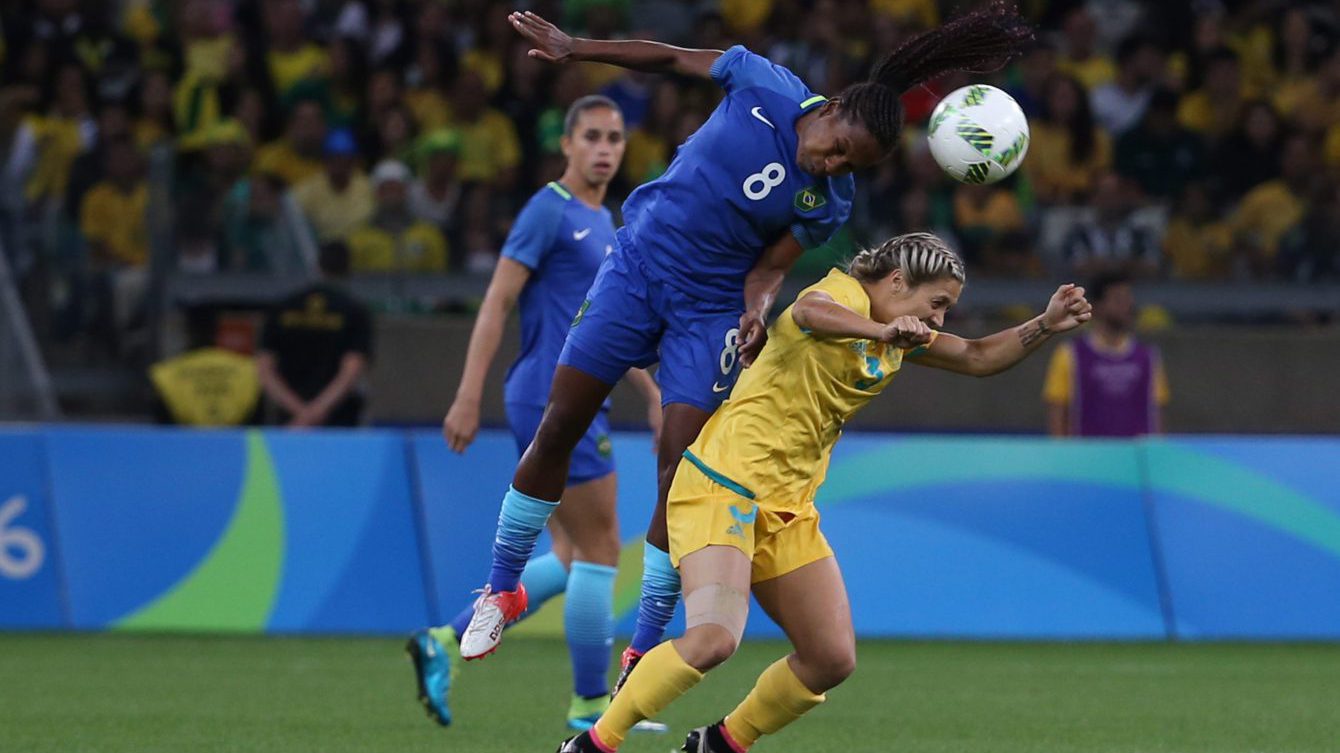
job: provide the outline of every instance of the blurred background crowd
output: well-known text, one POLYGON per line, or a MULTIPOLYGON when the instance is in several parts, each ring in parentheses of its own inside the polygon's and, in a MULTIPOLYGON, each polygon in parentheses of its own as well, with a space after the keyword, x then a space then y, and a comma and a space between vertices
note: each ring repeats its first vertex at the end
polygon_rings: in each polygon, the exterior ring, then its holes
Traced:
MULTIPOLYGON (((610 195, 613 209, 633 187, 663 172, 679 144, 701 124, 721 94, 712 84, 641 74, 593 64, 553 66, 533 60, 506 21, 508 11, 526 6, 576 34, 602 38, 639 37, 710 49, 741 43, 798 73, 815 91, 836 94, 910 34, 943 22, 958 4, 931 0, 539 0, 26 0, 0 9, 0 241, 28 311, 43 341, 84 337, 122 357, 151 349, 152 302, 167 278, 245 273, 293 278, 316 275, 322 245, 343 243, 351 276, 486 276, 523 201, 563 169, 559 143, 566 106, 585 93, 602 92, 621 104, 629 131, 626 157, 610 195)), ((1340 275, 1340 3, 1273 0, 1022 0, 1021 9, 1039 28, 1036 47, 1000 74, 949 76, 907 95, 908 128, 897 155, 859 179, 853 220, 838 238, 803 261, 799 273, 810 273, 892 233, 932 228, 965 253, 975 277, 1056 279, 1117 267, 1142 279, 1327 281, 1340 275), (1033 139, 1021 171, 1001 185, 955 184, 932 161, 921 130, 939 95, 982 79, 1012 92, 1029 116, 1033 139)), ((379 307, 415 311, 459 308, 463 301, 437 295, 375 302, 379 307)))

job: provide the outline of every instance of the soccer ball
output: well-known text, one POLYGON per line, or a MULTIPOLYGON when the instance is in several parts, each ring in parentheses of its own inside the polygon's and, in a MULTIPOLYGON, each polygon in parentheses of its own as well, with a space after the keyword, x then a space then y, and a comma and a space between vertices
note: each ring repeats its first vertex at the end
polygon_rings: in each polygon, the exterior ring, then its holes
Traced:
POLYGON ((1010 175, 1021 163, 1027 152, 1030 138, 1027 120, 1017 102, 1002 90, 988 85, 971 85, 954 91, 945 97, 932 112, 928 128, 928 138, 931 151, 938 164, 957 181, 973 184, 987 184, 996 182, 1010 175))

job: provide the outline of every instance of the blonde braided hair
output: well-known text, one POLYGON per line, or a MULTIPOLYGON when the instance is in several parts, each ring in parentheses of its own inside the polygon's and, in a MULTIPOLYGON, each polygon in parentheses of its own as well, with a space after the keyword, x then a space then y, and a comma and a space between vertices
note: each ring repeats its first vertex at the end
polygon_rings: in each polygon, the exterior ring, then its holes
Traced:
POLYGON ((929 281, 949 277, 963 284, 966 280, 965 270, 962 258, 933 233, 915 232, 892 237, 876 247, 859 252, 848 264, 847 273, 859 280, 867 282, 884 278, 896 269, 901 271, 910 288, 929 281))

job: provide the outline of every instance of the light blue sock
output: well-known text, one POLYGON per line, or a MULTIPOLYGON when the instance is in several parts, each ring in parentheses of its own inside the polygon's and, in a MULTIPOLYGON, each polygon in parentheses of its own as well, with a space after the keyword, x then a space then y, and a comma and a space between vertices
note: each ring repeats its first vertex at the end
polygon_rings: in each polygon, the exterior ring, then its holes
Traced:
POLYGON ((564 619, 566 636, 573 671, 574 692, 581 697, 590 698, 607 695, 609 691, 608 675, 613 637, 613 590, 617 568, 574 560, 568 580, 564 619))
POLYGON ((514 591, 533 552, 537 540, 558 502, 550 502, 531 497, 509 486, 500 510, 493 549, 493 563, 488 583, 493 592, 514 591))
POLYGON ((638 653, 645 653, 663 641, 666 628, 672 617, 680 596, 681 585, 679 573, 672 565, 669 554, 647 542, 644 547, 642 583, 637 622, 631 648, 638 653))
MULTIPOLYGON (((530 560, 523 571, 520 581, 528 592, 528 607, 518 620, 522 620, 531 615, 550 599, 564 592, 569 573, 555 553, 551 552, 530 560)), ((450 623, 458 636, 463 634, 473 615, 474 610, 473 603, 459 613, 455 619, 450 623)))

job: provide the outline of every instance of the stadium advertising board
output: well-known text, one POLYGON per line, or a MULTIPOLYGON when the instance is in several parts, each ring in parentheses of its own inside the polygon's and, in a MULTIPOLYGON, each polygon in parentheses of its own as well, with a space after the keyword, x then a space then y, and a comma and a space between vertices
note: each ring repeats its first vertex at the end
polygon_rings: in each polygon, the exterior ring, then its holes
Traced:
POLYGON ((1340 457, 1340 441, 1326 439, 1262 438, 1220 438, 1147 442, 1142 446, 1148 457, 1150 494, 1156 511, 1156 532, 1166 565, 1169 597, 1175 608, 1174 636, 1183 639, 1340 639, 1340 487, 1336 483, 1335 461, 1340 457))
POLYGON ((855 434, 840 440, 818 499, 823 528, 838 555, 851 594, 855 627, 860 635, 1054 639, 1080 638, 1153 639, 1166 634, 1154 561, 1149 541, 1135 445, 1121 442, 1060 443, 1038 439, 910 438, 855 434))
POLYGON ((304 434, 219 431, 52 429, 46 434, 73 627, 82 629, 347 632, 397 632, 425 621, 423 584, 401 436, 385 432, 336 432, 304 434))
MULTIPOLYGON (((854 433, 839 442, 818 500, 822 524, 844 570, 858 635, 982 639, 1340 639, 1340 492, 1329 481, 1340 440, 1229 438, 1059 442, 1032 438, 917 437, 854 433)), ((397 634, 452 617, 486 575, 499 502, 514 469, 517 448, 507 432, 484 431, 463 456, 448 452, 436 431, 198 431, 64 427, 0 432, 0 628, 397 634)), ((618 633, 628 635, 635 621, 644 530, 654 501, 655 459, 645 433, 615 433, 622 551, 615 600, 618 633)), ((561 596, 515 629, 518 633, 559 634, 563 614, 561 596)), ((781 634, 755 604, 746 631, 754 638, 781 634)))
POLYGON ((0 431, 0 627, 22 629, 58 628, 64 624, 61 604, 59 562, 52 532, 46 477, 46 469, 41 436, 35 430, 0 431))

